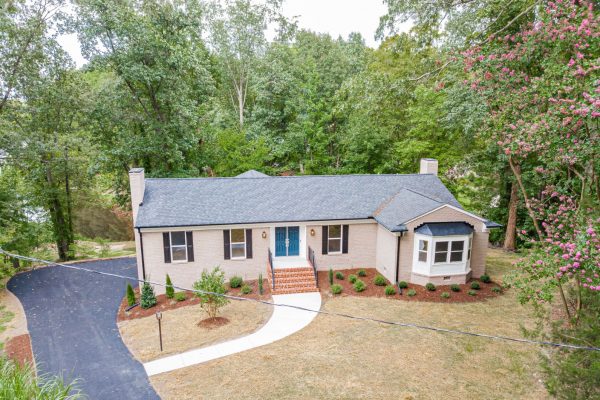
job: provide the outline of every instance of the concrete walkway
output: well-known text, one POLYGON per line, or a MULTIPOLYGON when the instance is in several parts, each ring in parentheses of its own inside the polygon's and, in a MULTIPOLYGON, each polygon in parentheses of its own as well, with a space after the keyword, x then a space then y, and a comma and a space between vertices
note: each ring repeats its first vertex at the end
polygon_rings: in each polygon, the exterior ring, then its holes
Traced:
MULTIPOLYGON (((145 363, 144 367, 148 376, 155 375, 202 363, 275 342, 288 336, 304 328, 316 317, 317 313, 300 310, 288 307, 274 306, 273 314, 267 323, 259 330, 249 335, 237 339, 155 360, 145 363)), ((280 295, 273 295, 274 303, 298 306, 314 310, 319 310, 321 306, 321 295, 317 292, 280 295)))

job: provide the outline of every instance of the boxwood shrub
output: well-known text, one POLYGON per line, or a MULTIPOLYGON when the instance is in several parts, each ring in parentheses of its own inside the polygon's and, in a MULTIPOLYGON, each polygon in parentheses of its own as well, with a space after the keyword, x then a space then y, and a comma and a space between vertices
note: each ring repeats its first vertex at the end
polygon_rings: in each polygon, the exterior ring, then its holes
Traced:
POLYGON ((491 281, 491 279, 489 275, 485 274, 481 276, 480 279, 483 283, 490 283, 491 281))
POLYGON ((239 276, 234 276, 230 278, 230 287, 233 288, 237 288, 241 287, 243 283, 243 279, 239 276))
POLYGON ((412 297, 416 295, 417 293, 415 289, 410 289, 407 293, 408 296, 412 297))
POLYGON ((357 279, 358 279, 356 275, 352 274, 350 274, 348 278, 349 282, 353 284, 355 283, 357 279))
POLYGON ((335 275, 336 279, 340 280, 344 280, 344 274, 341 272, 339 271, 335 273, 335 275))
POLYGON ((366 277, 367 275, 366 270, 364 269, 360 269, 357 274, 358 274, 358 276, 362 277, 366 277))
POLYGON ((491 292, 497 293, 501 293, 501 291, 502 291, 500 287, 496 286, 491 289, 493 291, 491 292))
POLYGON ((382 275, 378 275, 374 278, 373 282, 375 285, 380 286, 385 286, 386 284, 386 278, 382 275))
POLYGON ((408 288, 408 283, 405 281, 400 281, 398 284, 399 287, 403 289, 408 288))
POLYGON ((394 295, 396 294, 396 290, 394 286, 393 285, 389 285, 385 287, 385 294, 388 296, 394 295))
POLYGON ((476 296, 477 294, 478 293, 474 290, 469 290, 468 293, 470 296, 476 296))
POLYGON ((362 280, 358 279, 354 282, 353 287, 356 292, 361 292, 365 290, 367 286, 362 280))
POLYGON ((460 289, 460 285, 456 284, 452 284, 450 287, 450 289, 454 292, 460 292, 461 288, 460 289))
POLYGON ((333 284, 330 289, 331 289, 332 294, 336 295, 342 293, 343 289, 341 285, 339 284, 333 284))
POLYGON ((436 290, 436 286, 433 283, 429 282, 431 283, 427 283, 425 286, 428 291, 434 291, 436 290))
POLYGON ((447 299, 450 298, 450 293, 448 292, 444 292, 442 293, 441 294, 441 298, 447 299))
POLYGON ((474 281, 470 283, 472 284, 470 285, 471 289, 476 290, 480 290, 481 287, 479 283, 480 282, 474 281))

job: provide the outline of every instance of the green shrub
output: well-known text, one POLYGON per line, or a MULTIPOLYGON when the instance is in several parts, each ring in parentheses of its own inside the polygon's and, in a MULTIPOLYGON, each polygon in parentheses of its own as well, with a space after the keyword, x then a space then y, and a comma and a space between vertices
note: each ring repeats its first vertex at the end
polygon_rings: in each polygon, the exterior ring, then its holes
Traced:
POLYGON ((333 285, 333 281, 334 275, 332 268, 330 268, 328 272, 328 277, 330 285, 333 285))
POLYGON ((447 299, 450 298, 450 293, 448 292, 444 292, 442 293, 441 294, 441 298, 447 299))
POLYGON ((491 289, 493 291, 491 292, 497 293, 501 293, 501 291, 502 291, 500 287, 496 286, 491 289))
POLYGON ((396 294, 396 290, 394 286, 393 285, 389 285, 385 287, 385 294, 388 296, 394 295, 396 294))
POLYGON ((385 277, 381 275, 377 275, 374 279, 373 282, 375 285, 380 286, 385 286, 387 282, 385 277))
POLYGON ((258 277, 258 286, 259 294, 262 295, 263 295, 264 291, 264 285, 262 273, 260 273, 258 277))
POLYGON ((336 295, 341 293, 343 289, 341 285, 337 284, 333 284, 330 289, 331 289, 332 294, 336 295))
POLYGON ((436 286, 432 283, 427 283, 425 286, 428 291, 434 291, 436 290, 436 286))
POLYGON ((480 286, 479 282, 475 281, 472 281, 470 285, 471 289, 478 290, 480 290, 480 286))
POLYGON ((398 284, 399 288, 403 288, 402 289, 408 288, 408 283, 405 281, 400 281, 398 284))
POLYGON ((480 279, 483 283, 490 283, 491 281, 491 279, 489 275, 485 274, 481 276, 480 279))
POLYGON ((168 274, 166 276, 166 297, 171 299, 174 297, 175 291, 171 280, 168 274))
POLYGON ((358 279, 354 282, 353 287, 356 292, 361 292, 365 290, 367 286, 362 280, 358 279))
POLYGON ((175 292, 174 299, 178 302, 180 302, 186 300, 187 297, 185 292, 177 292, 176 294, 175 292))
POLYGON ((217 316, 219 308, 229 303, 229 299, 221 295, 226 293, 224 273, 218 267, 216 267, 210 272, 203 270, 201 277, 198 281, 194 282, 193 287, 196 291, 195 295, 201 299, 200 304, 202 309, 208 314, 209 318, 213 318, 217 316))
POLYGON ((243 284, 241 288, 241 293, 244 294, 248 294, 252 293, 252 288, 247 284, 243 284))
POLYGON ((367 275, 366 270, 364 269, 360 269, 357 273, 359 277, 366 277, 367 275))
POLYGON ((351 284, 355 283, 357 279, 358 279, 356 275, 352 274, 350 274, 348 279, 351 284))
POLYGON ((140 300, 140 304, 143 309, 148 309, 156 305, 157 301, 153 288, 148 282, 144 282, 142 288, 140 300))
POLYGON ((344 280, 344 274, 341 272, 339 271, 335 273, 335 275, 336 279, 340 280, 344 280))
POLYGON ((233 276, 232 278, 231 276, 229 283, 231 288, 237 288, 241 287, 243 283, 243 279, 241 277, 237 276, 233 276))
POLYGON ((456 284, 452 284, 450 287, 450 289, 454 292, 460 292, 461 288, 460 289, 460 285, 456 284))
POLYGON ((133 306, 136 302, 135 293, 133 288, 131 284, 128 283, 127 286, 126 290, 126 294, 128 306, 133 306))
POLYGON ((415 289, 410 289, 409 291, 408 289, 407 295, 411 297, 415 296, 417 293, 415 289))
POLYGON ((477 292, 474 290, 469 290, 468 293, 468 295, 473 296, 477 295, 477 292))

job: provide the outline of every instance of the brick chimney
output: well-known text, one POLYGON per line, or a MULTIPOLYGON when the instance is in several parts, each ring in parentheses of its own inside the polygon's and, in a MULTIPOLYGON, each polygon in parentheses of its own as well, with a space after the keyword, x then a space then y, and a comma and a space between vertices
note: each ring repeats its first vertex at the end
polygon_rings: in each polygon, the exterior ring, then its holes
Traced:
POLYGON ((136 220, 140 204, 143 200, 145 188, 145 176, 143 168, 132 168, 129 172, 129 176, 131 196, 132 207, 134 226, 136 220))
POLYGON ((428 158, 422 158, 420 161, 420 174, 432 174, 437 175, 438 173, 438 162, 436 159, 428 158))

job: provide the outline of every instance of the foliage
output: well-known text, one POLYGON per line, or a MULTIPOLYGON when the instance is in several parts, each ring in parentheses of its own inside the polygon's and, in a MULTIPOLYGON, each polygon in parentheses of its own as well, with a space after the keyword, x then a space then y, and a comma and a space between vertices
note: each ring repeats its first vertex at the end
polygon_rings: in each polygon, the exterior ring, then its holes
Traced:
POLYGON ((143 309, 149 309, 157 304, 157 300, 154 291, 153 287, 147 282, 143 282, 140 298, 140 304, 143 309))
POLYGON ((32 399, 41 400, 72 400, 85 398, 77 388, 77 380, 67 385, 60 377, 47 375, 42 375, 37 377, 32 367, 28 366, 21 366, 4 356, 0 356, 0 398, 4 399, 23 400, 28 400, 32 399))
POLYGON ((344 280, 344 275, 341 271, 337 271, 335 274, 336 279, 340 280, 344 280))
POLYGON ((481 286, 479 282, 475 281, 472 281, 470 285, 471 289, 476 290, 480 290, 481 286))
POLYGON ((175 294, 175 290, 172 283, 169 275, 167 273, 166 278, 166 297, 170 299, 172 299, 173 298, 175 294))
POLYGON ((212 271, 203 270, 200 279, 193 283, 193 287, 196 292, 195 295, 200 298, 202 309, 207 313, 209 318, 217 317, 219 309, 229 303, 229 299, 223 296, 226 292, 225 283, 225 276, 223 271, 221 271, 219 267, 215 267, 212 271))
POLYGON ((412 289, 408 290, 407 294, 409 297, 413 297, 417 295, 417 293, 415 289, 412 289))
POLYGON ((380 286, 385 286, 387 282, 387 281, 384 276, 380 275, 378 275, 374 278, 373 282, 375 285, 380 286))
POLYGON ((436 286, 432 283, 430 282, 426 284, 425 287, 428 291, 434 291, 436 290, 436 286))
POLYGON ((477 291, 475 290, 470 290, 466 293, 469 293, 467 294, 471 296, 475 296, 477 295, 477 291))
POLYGON ((259 294, 262 295, 263 295, 264 291, 264 287, 263 276, 261 272, 258 277, 258 286, 259 294))
POLYGON ((332 285, 334 280, 334 276, 333 269, 331 268, 329 268, 328 272, 328 276, 329 284, 332 285))
POLYGON ((450 296, 451 296, 449 292, 442 292, 440 296, 441 298, 446 299, 450 298, 450 296))
POLYGON ((405 281, 400 281, 398 284, 399 288, 403 289, 408 288, 408 283, 405 281))
POLYGON ((479 277, 480 281, 484 283, 490 283, 491 281, 490 275, 484 274, 479 277))
POLYGON ((391 285, 387 285, 385 288, 385 292, 386 296, 396 295, 396 290, 395 286, 391 285))
POLYGON ((243 294, 248 294, 252 293, 252 287, 245 283, 241 286, 241 288, 240 292, 243 294))
POLYGON ((450 289, 454 292, 460 292, 461 288, 460 289, 460 285, 456 284, 452 284, 450 287, 450 289))
POLYGON ((338 284, 334 284, 330 287, 332 294, 336 295, 341 293, 343 290, 342 286, 338 284))
POLYGON ((502 292, 502 289, 500 287, 496 286, 491 289, 493 293, 494 293, 498 294, 502 292))
POLYGON ((185 292, 176 292, 174 296, 174 299, 178 302, 179 302, 183 301, 187 299, 187 296, 185 292))
POLYGON ((366 270, 364 269, 360 269, 359 271, 358 269, 357 275, 360 277, 366 277, 367 275, 366 270))
POLYGON ((239 276, 234 276, 230 278, 229 284, 231 288, 237 288, 241 287, 243 283, 243 279, 239 276))
POLYGON ((136 305, 136 298, 134 290, 131 284, 129 283, 128 282, 126 289, 126 295, 128 306, 133 306, 135 303, 136 305))
POLYGON ((362 280, 358 279, 353 283, 353 287, 356 292, 361 292, 365 290, 367 286, 362 280))
POLYGON ((358 278, 355 274, 350 274, 348 277, 348 279, 351 284, 355 283, 358 278))

